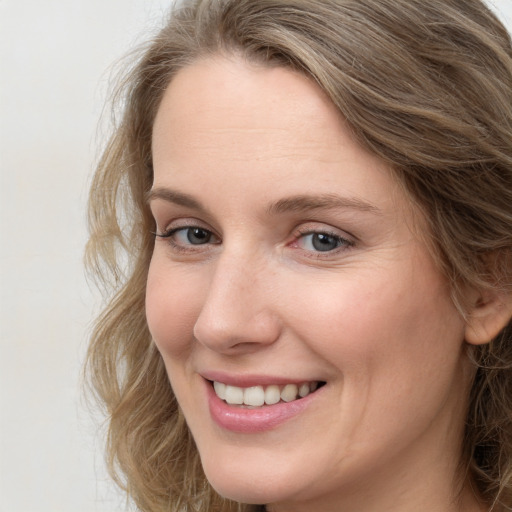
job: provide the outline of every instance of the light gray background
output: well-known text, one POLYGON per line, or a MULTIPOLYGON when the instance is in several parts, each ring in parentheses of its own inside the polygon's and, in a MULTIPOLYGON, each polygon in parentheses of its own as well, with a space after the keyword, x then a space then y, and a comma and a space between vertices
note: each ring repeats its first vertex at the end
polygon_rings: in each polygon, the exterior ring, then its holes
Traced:
MULTIPOLYGON (((110 512, 126 510, 126 502, 110 483, 103 467, 100 436, 81 397, 80 373, 91 316, 98 304, 97 297, 86 284, 82 267, 82 253, 86 238, 85 211, 87 187, 101 142, 97 127, 107 91, 110 65, 159 26, 169 0, 0 0, 0 359, 0 512, 110 512)), ((508 26, 512 28, 512 0, 493 0, 508 26)))

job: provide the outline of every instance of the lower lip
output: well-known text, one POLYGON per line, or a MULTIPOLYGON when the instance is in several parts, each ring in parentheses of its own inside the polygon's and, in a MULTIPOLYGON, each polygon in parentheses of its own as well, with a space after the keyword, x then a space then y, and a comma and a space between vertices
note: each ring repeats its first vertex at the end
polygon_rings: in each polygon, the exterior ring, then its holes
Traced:
POLYGON ((305 397, 291 402, 281 402, 277 404, 251 409, 238 406, 229 405, 217 396, 210 382, 206 382, 207 388, 209 409, 212 419, 221 427, 232 432, 243 433, 255 433, 267 431, 273 429, 304 411, 315 398, 320 390, 305 397))

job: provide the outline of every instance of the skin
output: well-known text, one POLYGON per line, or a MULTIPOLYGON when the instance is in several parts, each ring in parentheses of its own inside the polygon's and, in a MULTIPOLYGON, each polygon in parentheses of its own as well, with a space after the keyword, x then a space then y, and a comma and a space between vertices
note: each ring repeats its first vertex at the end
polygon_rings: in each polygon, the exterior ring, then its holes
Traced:
POLYGON ((415 212, 385 163, 358 146, 337 110, 314 83, 289 69, 260 67, 231 56, 198 61, 179 72, 167 89, 155 120, 153 140, 154 193, 150 202, 159 235, 180 228, 172 237, 157 237, 147 284, 147 319, 152 336, 164 360, 174 390, 198 446, 207 477, 219 494, 246 503, 267 503, 271 511, 446 512, 484 510, 457 472, 467 396, 472 374, 464 354, 466 324, 450 300, 449 289, 417 230, 423 229, 420 214, 415 212), (286 380, 324 380, 326 384, 301 414, 269 431, 241 435, 221 428, 210 417, 202 374, 210 370, 235 375, 277 376, 286 380), (321 197, 338 194, 345 204, 308 206, 296 201, 297 196, 321 197), (340 246, 328 251, 317 251, 312 233, 327 232, 340 246), (186 236, 191 225, 212 234, 206 244, 191 244, 186 236), (282 200, 295 197, 294 210, 282 200), (168 190, 188 195, 187 201, 168 190))

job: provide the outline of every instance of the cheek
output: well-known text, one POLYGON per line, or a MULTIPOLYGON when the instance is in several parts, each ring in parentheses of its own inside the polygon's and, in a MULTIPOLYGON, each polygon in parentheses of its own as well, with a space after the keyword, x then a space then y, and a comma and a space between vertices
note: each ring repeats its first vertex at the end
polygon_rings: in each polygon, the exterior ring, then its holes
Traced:
POLYGON ((202 303, 201 288, 193 285, 197 277, 191 276, 184 276, 171 267, 157 255, 152 261, 149 269, 146 293, 146 316, 149 329, 157 347, 165 360, 166 356, 179 357, 186 353, 191 347, 193 328, 202 303))
POLYGON ((329 369, 339 406, 330 410, 331 420, 322 433, 335 440, 331 448, 335 450, 342 446, 349 453, 358 453, 361 446, 371 446, 363 452, 382 458, 390 446, 405 446, 437 418, 446 403, 459 415, 457 402, 462 405, 466 379, 461 372, 461 347, 463 340, 464 324, 451 302, 442 282, 433 280, 426 287, 419 278, 409 285, 373 276, 370 287, 346 280, 343 285, 318 287, 307 301, 295 296, 294 306, 296 331, 307 343, 314 354, 329 363, 329 369), (340 429, 345 433, 343 444, 335 431, 340 429), (307 319, 299 312, 308 310, 307 319))
POLYGON ((446 378, 458 361, 464 333, 464 322, 450 300, 449 292, 442 279, 433 271, 425 272, 429 265, 423 265, 422 274, 415 273, 413 280, 404 267, 395 272, 373 273, 357 280, 346 279, 343 283, 327 283, 309 287, 311 294, 306 300, 296 295, 293 301, 294 311, 289 312, 295 319, 292 323, 314 351, 341 371, 347 386, 363 386, 366 381, 377 379, 383 388, 397 389, 409 387, 417 389, 418 379, 423 378, 426 385, 439 379, 441 372, 446 372, 446 378), (308 311, 307 317, 301 316, 301 311, 308 311))

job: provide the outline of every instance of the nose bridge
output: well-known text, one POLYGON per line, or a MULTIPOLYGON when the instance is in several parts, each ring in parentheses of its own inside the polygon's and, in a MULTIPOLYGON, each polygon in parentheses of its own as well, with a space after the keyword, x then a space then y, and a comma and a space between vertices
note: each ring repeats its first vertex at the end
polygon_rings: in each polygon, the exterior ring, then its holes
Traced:
POLYGON ((267 286, 270 275, 270 268, 264 257, 256 252, 240 249, 224 250, 215 263, 215 268, 212 274, 201 310, 194 326, 194 335, 199 342, 217 351, 231 351, 235 349, 255 349, 257 345, 271 343, 279 337, 279 321, 272 304, 272 287, 267 286))

